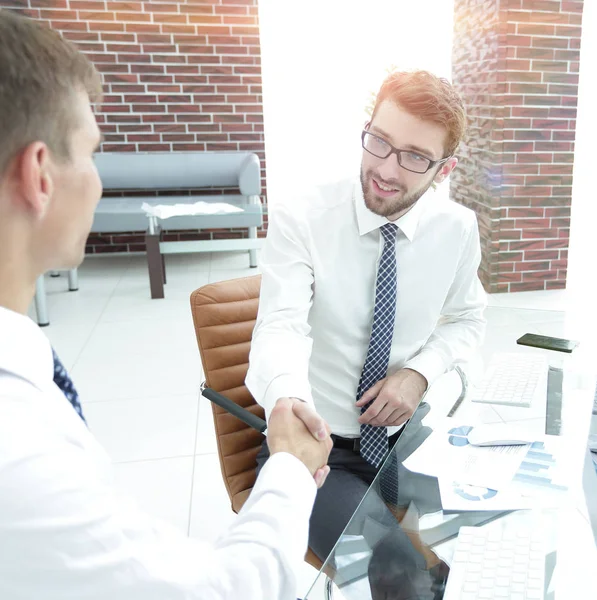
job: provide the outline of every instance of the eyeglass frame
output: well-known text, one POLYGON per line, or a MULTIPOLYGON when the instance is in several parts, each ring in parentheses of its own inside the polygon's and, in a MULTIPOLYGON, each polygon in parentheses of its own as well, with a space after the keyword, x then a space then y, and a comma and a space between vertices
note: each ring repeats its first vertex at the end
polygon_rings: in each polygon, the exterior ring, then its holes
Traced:
POLYGON ((400 167, 410 172, 418 174, 424 174, 434 167, 443 164, 453 157, 452 155, 438 160, 433 160, 412 150, 400 149, 396 148, 386 140, 379 136, 371 132, 367 129, 363 129, 361 136, 362 144, 362 148, 374 157, 384 160, 388 158, 393 154, 397 155, 397 160, 400 167), (406 152, 420 156, 429 161, 429 165, 425 171, 414 171, 403 166, 401 162, 401 152, 406 152), (390 149, 387 155, 383 157, 378 156, 365 147, 365 135, 370 135, 388 145, 390 149))

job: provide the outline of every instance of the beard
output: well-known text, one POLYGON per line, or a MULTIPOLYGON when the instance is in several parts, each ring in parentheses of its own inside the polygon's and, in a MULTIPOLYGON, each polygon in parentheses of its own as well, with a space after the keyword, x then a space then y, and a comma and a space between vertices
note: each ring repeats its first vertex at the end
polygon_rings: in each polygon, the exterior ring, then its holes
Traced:
POLYGON ((413 206, 429 188, 433 182, 433 178, 427 184, 416 190, 411 191, 394 181, 385 181, 376 175, 376 179, 383 181, 384 185, 393 188, 397 188, 396 195, 392 197, 388 198, 381 197, 376 194, 373 188, 372 179, 374 172, 370 169, 364 172, 362 168, 360 178, 366 207, 372 212, 380 216, 386 217, 405 212, 413 206))

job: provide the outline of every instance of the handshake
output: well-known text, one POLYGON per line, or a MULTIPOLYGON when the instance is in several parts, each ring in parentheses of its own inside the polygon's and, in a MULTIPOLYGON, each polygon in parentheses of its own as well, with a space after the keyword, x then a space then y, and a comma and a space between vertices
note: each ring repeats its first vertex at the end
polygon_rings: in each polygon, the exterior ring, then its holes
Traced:
POLYGON ((278 452, 286 452, 295 456, 308 468, 314 479, 318 488, 322 486, 330 470, 327 462, 332 446, 329 427, 310 405, 295 398, 280 398, 271 413, 268 424, 267 441, 271 456, 278 452))

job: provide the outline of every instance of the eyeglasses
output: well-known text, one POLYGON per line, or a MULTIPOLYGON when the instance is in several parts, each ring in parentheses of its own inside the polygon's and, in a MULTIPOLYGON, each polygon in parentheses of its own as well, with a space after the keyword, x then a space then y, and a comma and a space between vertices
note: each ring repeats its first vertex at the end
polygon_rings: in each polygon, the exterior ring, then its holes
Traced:
POLYGON ((362 136, 362 148, 374 156, 383 159, 387 158, 392 154, 396 154, 400 166, 409 171, 420 174, 426 173, 428 170, 449 160, 450 156, 436 161, 427 158, 413 151, 397 149, 382 138, 363 129, 362 136))

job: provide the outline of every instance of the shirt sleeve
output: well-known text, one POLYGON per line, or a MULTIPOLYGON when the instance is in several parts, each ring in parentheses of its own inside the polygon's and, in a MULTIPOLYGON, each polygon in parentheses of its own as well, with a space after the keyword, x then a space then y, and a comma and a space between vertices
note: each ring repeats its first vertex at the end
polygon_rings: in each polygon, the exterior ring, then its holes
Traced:
MULTIPOLYGON (((31 451, 3 464, 0 473, 0 598, 44 598, 48 600, 209 600, 267 599, 294 600, 297 596, 296 570, 303 560, 307 548, 308 522, 316 492, 316 486, 307 468, 292 455, 281 453, 272 456, 264 467, 247 502, 229 530, 213 545, 187 538, 184 534, 139 512, 131 501, 123 498, 102 476, 92 455, 70 443, 44 444, 36 442, 31 451)), ((206 520, 214 517, 208 513, 201 516, 206 520)))
POLYGON ((308 317, 313 298, 314 275, 306 228, 299 211, 280 205, 269 216, 268 233, 261 256, 262 279, 258 315, 252 341, 246 384, 256 401, 265 408, 267 419, 278 398, 283 397, 296 397, 313 404, 308 374, 312 347, 308 317))
POLYGON ((484 336, 486 323, 484 312, 487 304, 486 295, 477 274, 481 259, 480 241, 476 217, 472 214, 465 232, 459 264, 453 281, 443 306, 438 324, 422 350, 403 365, 422 374, 430 385, 441 375, 458 363, 468 362, 482 342, 484 336))

